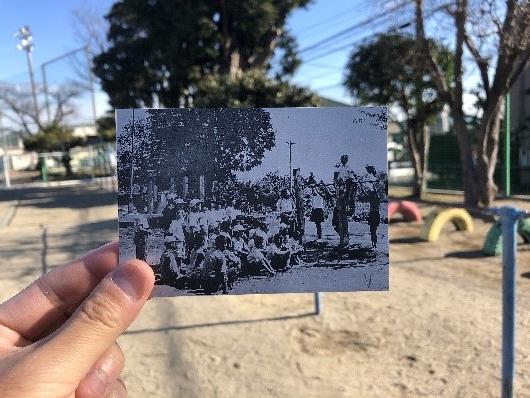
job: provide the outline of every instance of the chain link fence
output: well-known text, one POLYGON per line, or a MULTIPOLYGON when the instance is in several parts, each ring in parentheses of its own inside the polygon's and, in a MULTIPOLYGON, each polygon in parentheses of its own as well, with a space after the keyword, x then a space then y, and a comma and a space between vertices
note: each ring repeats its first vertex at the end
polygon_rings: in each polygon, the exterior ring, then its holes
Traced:
POLYGON ((46 153, 24 152, 0 156, 0 186, 5 187, 42 182, 55 182, 103 177, 114 177, 116 173, 116 165, 115 144, 105 143, 100 143, 92 145, 74 148, 67 152, 50 152, 46 153))

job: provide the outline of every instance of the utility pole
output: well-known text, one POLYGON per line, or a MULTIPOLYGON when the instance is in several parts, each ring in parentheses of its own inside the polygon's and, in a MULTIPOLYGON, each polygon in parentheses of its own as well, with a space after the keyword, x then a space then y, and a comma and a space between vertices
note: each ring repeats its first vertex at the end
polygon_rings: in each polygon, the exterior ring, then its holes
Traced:
POLYGON ((26 53, 29 73, 34 106, 35 116, 35 120, 39 126, 39 111, 37 99, 36 88, 34 79, 32 58, 33 44, 33 37, 30 28, 27 26, 22 26, 14 35, 15 37, 20 39, 20 43, 16 46, 19 51, 25 51, 26 53))
POLYGON ((295 142, 291 141, 287 141, 285 142, 289 147, 289 185, 291 191, 292 189, 292 146, 296 144, 295 142))

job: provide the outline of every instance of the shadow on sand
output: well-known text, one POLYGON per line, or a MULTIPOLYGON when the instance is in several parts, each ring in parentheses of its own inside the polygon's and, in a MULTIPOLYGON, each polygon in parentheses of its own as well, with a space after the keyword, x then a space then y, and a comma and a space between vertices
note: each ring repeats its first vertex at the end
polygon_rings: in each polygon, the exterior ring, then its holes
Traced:
POLYGON ((177 326, 169 326, 157 328, 130 330, 124 333, 126 335, 130 335, 148 333, 153 333, 175 331, 221 326, 234 325, 247 324, 274 321, 282 321, 294 319, 299 319, 316 315, 316 312, 309 312, 304 314, 280 316, 255 319, 236 320, 204 323, 187 325, 177 326))

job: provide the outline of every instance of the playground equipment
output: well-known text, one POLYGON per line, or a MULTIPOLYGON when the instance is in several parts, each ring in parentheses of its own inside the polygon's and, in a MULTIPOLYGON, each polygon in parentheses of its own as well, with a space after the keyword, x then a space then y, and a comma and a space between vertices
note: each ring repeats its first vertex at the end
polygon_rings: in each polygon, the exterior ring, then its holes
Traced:
MULTIPOLYGON (((502 242, 501 238, 502 234, 502 226, 500 221, 496 221, 492 226, 488 232, 485 239, 482 251, 484 255, 491 256, 496 256, 502 254, 502 242)), ((518 234, 520 235, 525 243, 530 243, 530 219, 523 219, 519 221, 517 229, 518 234)))
POLYGON ((422 222, 422 215, 420 210, 417 205, 413 202, 409 201, 390 201, 388 208, 388 215, 389 221, 396 213, 402 214, 406 222, 422 222))
POLYGON ((427 216, 420 232, 420 239, 429 242, 434 242, 438 240, 443 227, 447 222, 451 222, 455 226, 458 231, 467 231, 472 232, 474 228, 473 221, 469 213, 465 209, 453 208, 448 209, 435 209, 427 216))

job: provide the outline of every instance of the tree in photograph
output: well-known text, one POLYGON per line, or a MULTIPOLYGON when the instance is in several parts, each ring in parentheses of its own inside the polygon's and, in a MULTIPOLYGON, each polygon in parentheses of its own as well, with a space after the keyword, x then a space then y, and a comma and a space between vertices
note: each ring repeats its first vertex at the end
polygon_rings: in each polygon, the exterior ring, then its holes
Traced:
POLYGON ((166 107, 189 106, 259 106, 297 106, 317 104, 317 98, 307 90, 290 84, 288 80, 300 62, 296 52, 296 42, 285 27, 287 17, 295 10, 306 6, 310 0, 250 0, 244 1, 222 0, 214 2, 205 0, 157 0, 141 2, 133 0, 120 0, 115 3, 106 17, 109 25, 106 45, 102 46, 94 61, 94 71, 110 98, 112 107, 131 107, 161 105, 166 107), (273 71, 273 60, 279 63, 273 71))
POLYGON ((453 68, 452 76, 445 73, 436 55, 432 43, 426 36, 423 0, 415 0, 415 10, 418 35, 424 50, 421 54, 425 62, 430 69, 440 98, 449 105, 459 145, 465 195, 464 205, 468 207, 489 206, 493 201, 498 190, 494 180, 494 174, 497 163, 500 123, 503 111, 504 99, 510 88, 528 65, 530 58, 530 3, 526 0, 508 0, 501 2, 494 0, 471 1, 467 0, 452 0, 447 9, 454 22, 454 50, 451 61, 453 68), (464 55, 468 52, 480 74, 482 94, 480 104, 481 112, 477 131, 473 132, 468 128, 463 108, 464 86, 464 55))
POLYGON ((151 131, 147 126, 146 120, 142 118, 133 118, 124 125, 116 138, 116 145, 118 149, 118 175, 119 181, 127 181, 130 183, 125 186, 120 186, 120 189, 130 195, 130 186, 138 182, 144 181, 149 178, 153 177, 154 170, 163 170, 161 163, 165 152, 159 140, 153 140, 153 135, 151 131))
MULTIPOLYGON (((346 69, 346 76, 344 84, 354 97, 364 104, 386 104, 398 106, 404 117, 404 122, 407 135, 407 141, 414 169, 414 176, 413 195, 419 197, 427 172, 429 145, 429 134, 427 125, 442 109, 444 104, 437 93, 435 84, 430 70, 418 56, 418 43, 413 36, 395 33, 388 33, 376 36, 367 40, 351 53, 346 69)), ((438 43, 431 42, 430 45, 438 63, 445 74, 451 75, 450 53, 448 49, 438 43)))
POLYGON ((275 135, 268 112, 260 108, 238 109, 194 109, 154 110, 147 110, 149 116, 147 122, 151 136, 142 139, 148 142, 150 167, 163 175, 158 177, 167 177, 165 170, 172 170, 178 173, 190 175, 208 174, 213 181, 222 181, 230 179, 238 171, 247 171, 260 164, 266 152, 275 145, 275 135), (197 156, 198 153, 206 153, 208 156, 197 156))

